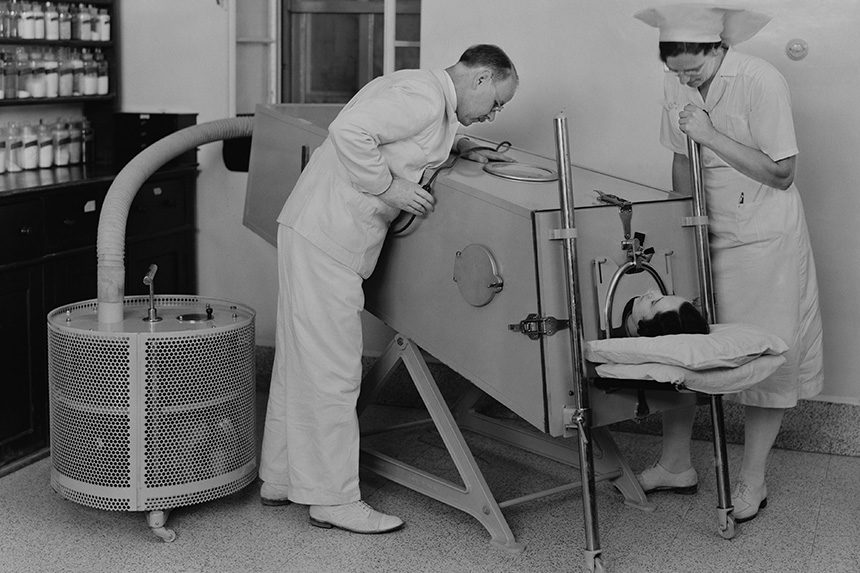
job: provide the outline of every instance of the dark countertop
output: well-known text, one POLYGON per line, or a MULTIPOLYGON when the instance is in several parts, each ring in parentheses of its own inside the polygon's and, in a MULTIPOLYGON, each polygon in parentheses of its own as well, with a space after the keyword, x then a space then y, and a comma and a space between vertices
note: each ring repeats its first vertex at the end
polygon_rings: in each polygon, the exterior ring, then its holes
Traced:
MULTIPOLYGON (((54 167, 45 169, 29 170, 13 173, 0 174, 0 199, 20 195, 57 189, 67 189, 71 187, 99 182, 112 182, 120 170, 110 166, 97 166, 74 165, 62 167, 54 167)), ((198 169, 196 163, 158 170, 153 177, 198 169)))

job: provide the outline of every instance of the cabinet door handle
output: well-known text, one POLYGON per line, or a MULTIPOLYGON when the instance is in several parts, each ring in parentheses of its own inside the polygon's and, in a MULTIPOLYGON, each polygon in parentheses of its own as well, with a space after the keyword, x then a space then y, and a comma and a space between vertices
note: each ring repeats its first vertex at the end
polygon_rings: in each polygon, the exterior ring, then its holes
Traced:
POLYGON ((26 236, 31 235, 33 231, 31 227, 29 226, 24 226, 19 229, 19 233, 26 236))

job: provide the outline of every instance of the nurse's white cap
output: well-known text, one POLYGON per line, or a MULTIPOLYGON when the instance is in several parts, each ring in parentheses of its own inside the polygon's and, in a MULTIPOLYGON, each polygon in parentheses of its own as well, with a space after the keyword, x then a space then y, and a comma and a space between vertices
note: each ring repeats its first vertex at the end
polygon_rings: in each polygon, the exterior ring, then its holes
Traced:
POLYGON ((740 8, 694 3, 667 5, 646 9, 636 13, 634 17, 660 30, 659 41, 712 43, 721 41, 730 46, 740 43, 752 37, 770 21, 770 16, 740 8))

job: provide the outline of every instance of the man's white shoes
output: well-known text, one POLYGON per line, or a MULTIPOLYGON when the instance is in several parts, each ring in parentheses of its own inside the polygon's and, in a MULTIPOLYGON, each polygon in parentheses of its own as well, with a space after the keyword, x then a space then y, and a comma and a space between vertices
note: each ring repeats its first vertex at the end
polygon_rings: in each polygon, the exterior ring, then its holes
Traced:
POLYGON ((400 518, 376 511, 364 502, 360 500, 351 503, 339 505, 311 505, 309 509, 310 524, 323 528, 330 528, 334 527, 355 533, 368 534, 386 533, 400 529, 404 524, 400 518))
POLYGON ((283 506, 291 503, 287 496, 287 487, 263 482, 260 491, 260 499, 262 504, 266 506, 283 506))

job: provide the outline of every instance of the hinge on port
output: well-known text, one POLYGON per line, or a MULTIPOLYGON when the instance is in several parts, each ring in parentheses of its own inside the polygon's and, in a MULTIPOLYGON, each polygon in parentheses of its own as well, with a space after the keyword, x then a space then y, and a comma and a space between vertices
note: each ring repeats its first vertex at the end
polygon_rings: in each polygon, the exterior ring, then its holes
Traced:
POLYGON ((558 319, 552 316, 546 317, 542 317, 535 313, 532 313, 518 323, 513 324, 509 324, 509 329, 513 331, 522 333, 531 339, 536 340, 545 335, 550 337, 560 330, 565 329, 569 327, 569 320, 565 319, 558 319))

